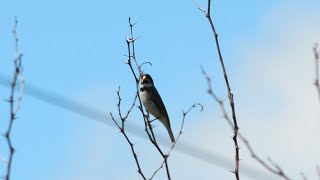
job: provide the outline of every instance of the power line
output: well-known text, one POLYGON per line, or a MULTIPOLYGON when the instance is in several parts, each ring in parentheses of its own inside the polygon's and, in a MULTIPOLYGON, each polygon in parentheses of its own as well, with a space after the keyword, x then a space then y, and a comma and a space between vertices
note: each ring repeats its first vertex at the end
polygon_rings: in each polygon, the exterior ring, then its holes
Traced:
MULTIPOLYGON (((61 108, 74 113, 97 121, 110 126, 115 127, 111 119, 107 119, 108 115, 106 112, 103 112, 94 108, 80 103, 62 95, 36 86, 25 82, 25 89, 24 93, 29 96, 33 98, 54 106, 61 108)), ((234 160, 229 159, 213 153, 213 152, 199 148, 181 140, 180 140, 178 144, 176 145, 175 150, 181 153, 192 157, 207 163, 211 165, 215 165, 223 168, 229 171, 233 168, 234 164, 234 160)), ((272 179, 272 176, 263 172, 244 165, 241 165, 241 174, 254 179, 261 179, 263 180, 272 179)), ((128 123, 126 127, 127 132, 136 136, 143 139, 147 138, 144 133, 144 129, 136 125, 128 123)), ((0 74, 0 84, 10 89, 10 79, 7 75, 0 74)), ((158 134, 157 139, 161 144, 165 146, 169 147, 172 146, 164 142, 164 137, 158 134)), ((17 90, 20 89, 18 85, 17 90)))

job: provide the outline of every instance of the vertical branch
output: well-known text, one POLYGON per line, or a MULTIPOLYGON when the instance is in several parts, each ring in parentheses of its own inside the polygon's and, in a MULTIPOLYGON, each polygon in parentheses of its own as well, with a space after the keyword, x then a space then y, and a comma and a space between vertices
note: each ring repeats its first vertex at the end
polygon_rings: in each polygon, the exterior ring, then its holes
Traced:
MULTIPOLYGON (((269 161, 271 165, 268 164, 264 161, 258 156, 257 155, 251 146, 248 140, 239 132, 238 135, 239 139, 243 142, 245 146, 248 150, 252 158, 254 159, 261 165, 266 169, 272 173, 281 177, 287 180, 291 180, 290 179, 284 172, 280 166, 275 163, 269 158, 269 161)), ((219 105, 222 112, 224 118, 233 129, 233 125, 232 121, 227 113, 226 109, 225 109, 223 101, 219 99, 215 93, 214 92, 212 88, 211 82, 211 78, 208 76, 203 67, 202 68, 202 72, 207 82, 208 86, 208 93, 219 105)))
POLYGON ((127 37, 127 42, 132 45, 132 51, 130 55, 129 53, 129 58, 128 63, 132 72, 133 73, 136 80, 136 89, 139 102, 139 108, 144 119, 145 126, 145 130, 148 136, 150 141, 155 147, 158 151, 164 160, 165 162, 166 171, 168 179, 171 180, 170 172, 168 163, 167 159, 167 155, 163 152, 158 143, 154 134, 153 129, 149 116, 149 114, 145 115, 147 114, 144 112, 140 96, 139 91, 139 84, 141 76, 143 73, 141 70, 141 64, 140 66, 136 58, 135 49, 134 43, 137 38, 134 38, 133 33, 133 26, 136 24, 132 24, 131 19, 132 18, 129 18, 130 33, 131 35, 130 40, 129 42, 127 37), (135 74, 131 63, 131 58, 134 60, 136 67, 138 70, 139 71, 139 75, 138 76, 135 74), (140 78, 138 79, 137 77, 138 77, 140 78))
POLYGON ((316 44, 313 49, 314 53, 315 65, 315 79, 314 84, 316 87, 318 93, 319 101, 320 103, 320 92, 319 77, 319 53, 317 47, 318 49, 318 44, 316 44))
POLYGON ((8 101, 10 104, 10 119, 8 128, 5 135, 9 148, 9 156, 8 160, 6 180, 10 180, 11 174, 11 170, 13 157, 15 152, 15 150, 12 143, 11 134, 14 120, 16 119, 16 115, 20 107, 24 91, 24 82, 22 74, 23 69, 21 59, 22 61, 22 55, 19 51, 18 47, 19 43, 19 39, 17 35, 17 24, 18 22, 16 17, 15 17, 13 30, 12 32, 14 37, 15 43, 15 56, 13 62, 14 60, 14 69, 13 78, 11 84, 11 94, 8 101), (17 101, 15 101, 15 90, 17 83, 19 77, 20 85, 20 93, 18 97, 17 101))
POLYGON ((234 134, 233 139, 235 147, 235 168, 234 173, 236 177, 237 180, 239 180, 240 179, 239 174, 239 156, 238 135, 238 127, 235 109, 233 96, 229 82, 228 78, 223 59, 219 44, 218 35, 215 28, 214 24, 211 17, 211 0, 208 0, 208 7, 207 11, 200 7, 199 3, 195 0, 196 4, 201 11, 204 12, 209 22, 213 33, 217 51, 219 56, 219 58, 225 81, 227 88, 229 101, 232 113, 233 124, 233 128, 234 134))

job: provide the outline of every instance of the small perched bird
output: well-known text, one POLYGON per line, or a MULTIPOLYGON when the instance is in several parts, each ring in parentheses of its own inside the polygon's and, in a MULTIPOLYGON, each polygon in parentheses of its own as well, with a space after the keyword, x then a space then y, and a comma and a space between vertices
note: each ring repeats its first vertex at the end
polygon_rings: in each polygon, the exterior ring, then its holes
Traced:
POLYGON ((140 93, 140 97, 143 104, 147 111, 150 113, 164 125, 168 132, 171 140, 173 142, 175 142, 175 140, 171 127, 168 114, 166 110, 165 106, 154 84, 153 80, 149 74, 143 74, 141 80, 140 93))

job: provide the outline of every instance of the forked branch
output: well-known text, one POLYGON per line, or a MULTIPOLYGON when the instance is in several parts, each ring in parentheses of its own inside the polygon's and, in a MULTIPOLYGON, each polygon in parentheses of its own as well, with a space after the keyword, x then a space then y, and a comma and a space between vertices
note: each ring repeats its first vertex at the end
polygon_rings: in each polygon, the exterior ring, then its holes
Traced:
POLYGON ((131 106, 124 117, 122 114, 121 109, 121 99, 122 101, 120 94, 120 86, 117 92, 118 100, 118 104, 117 104, 119 116, 121 120, 121 125, 116 121, 112 113, 110 113, 110 115, 112 119, 123 135, 130 146, 132 153, 132 154, 134 157, 138 170, 138 172, 144 180, 146 180, 146 178, 141 168, 138 157, 136 151, 135 153, 134 145, 127 134, 125 130, 125 123, 135 104, 137 98, 137 94, 135 97, 133 102, 131 106))
MULTIPOLYGON (((139 84, 141 77, 143 73, 141 69, 142 66, 147 64, 152 66, 151 62, 146 62, 139 64, 136 58, 135 47, 135 41, 138 39, 134 37, 133 32, 133 28, 136 23, 132 23, 131 18, 129 18, 130 36, 126 38, 128 54, 126 64, 128 64, 134 78, 135 82, 136 89, 134 101, 125 115, 122 114, 120 106, 121 104, 120 87, 117 92, 118 98, 118 110, 119 116, 121 120, 121 125, 117 122, 111 113, 110 114, 112 119, 126 139, 131 148, 132 153, 135 159, 139 174, 140 174, 143 179, 147 179, 146 178, 141 169, 140 164, 135 151, 133 144, 125 131, 125 121, 128 117, 134 106, 138 103, 137 106, 141 113, 144 122, 146 134, 147 134, 151 143, 152 143, 163 159, 163 160, 160 166, 153 174, 150 179, 152 179, 163 166, 165 166, 167 178, 171 180, 170 172, 168 163, 168 159, 177 142, 177 141, 182 133, 182 130, 184 123, 185 118, 189 111, 198 105, 198 104, 193 105, 188 111, 183 113, 183 117, 182 124, 179 135, 174 143, 166 154, 159 145, 155 136, 149 115, 144 109, 140 98, 139 89, 139 84)), ((200 104, 199 106, 203 107, 200 104)))
POLYGON ((139 92, 139 85, 140 79, 143 73, 141 69, 141 66, 147 63, 142 63, 140 66, 136 58, 135 47, 135 42, 138 38, 134 38, 133 32, 133 28, 135 24, 134 22, 133 24, 130 17, 129 19, 130 35, 131 36, 126 38, 126 40, 128 48, 128 59, 126 63, 128 64, 131 71, 134 77, 136 85, 136 94, 138 98, 138 107, 141 113, 144 120, 145 128, 145 130, 148 136, 150 141, 155 147, 165 161, 165 164, 167 176, 169 180, 171 179, 170 172, 167 160, 166 155, 160 147, 155 137, 149 116, 150 115, 146 114, 143 108, 139 92), (132 61, 133 59, 135 65, 138 72, 138 74, 136 74, 136 73, 133 66, 132 65, 132 61))
MULTIPOLYGON (((238 131, 238 136, 240 140, 244 143, 245 146, 248 150, 252 158, 254 159, 261 165, 270 172, 283 178, 287 180, 291 180, 290 179, 285 173, 280 166, 275 163, 270 159, 272 158, 268 158, 270 165, 264 161, 257 155, 251 146, 248 140, 239 132, 238 131)), ((220 100, 214 92, 212 86, 210 77, 208 76, 203 67, 202 68, 202 72, 207 82, 208 86, 208 93, 219 105, 223 115, 224 119, 227 121, 231 128, 233 128, 233 124, 231 119, 228 114, 224 106, 224 104, 222 100, 220 100)))
POLYGON ((165 165, 166 160, 170 155, 172 151, 176 145, 179 139, 183 132, 182 130, 183 130, 185 119, 187 115, 192 109, 196 107, 200 107, 200 111, 204 110, 203 109, 203 106, 199 103, 195 103, 197 104, 193 104, 185 113, 183 110, 182 115, 183 113, 182 121, 179 133, 177 137, 176 138, 175 142, 174 142, 166 155, 165 159, 163 161, 160 166, 153 174, 149 180, 153 179, 154 177, 161 168, 162 170, 164 163, 165 165))

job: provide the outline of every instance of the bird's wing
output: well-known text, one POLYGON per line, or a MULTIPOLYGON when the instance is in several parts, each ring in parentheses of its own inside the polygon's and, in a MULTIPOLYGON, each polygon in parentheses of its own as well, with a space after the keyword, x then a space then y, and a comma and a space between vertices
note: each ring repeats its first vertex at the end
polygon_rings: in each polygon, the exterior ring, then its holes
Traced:
POLYGON ((165 106, 156 88, 154 87, 153 91, 149 91, 152 92, 151 97, 152 102, 154 103, 156 107, 156 108, 161 112, 159 113, 165 117, 155 117, 157 118, 161 121, 167 130, 170 136, 171 141, 172 141, 174 144, 175 140, 171 127, 170 122, 167 111, 166 110, 165 106))
MULTIPOLYGON (((151 97, 152 102, 153 102, 159 111, 160 111, 161 115, 164 115, 168 120, 169 121, 168 113, 167 112, 164 104, 161 98, 161 97, 158 92, 156 88, 154 87, 153 86, 154 90, 149 92, 152 92, 151 97)), ((169 128, 170 126, 170 122, 168 122, 169 124, 169 128)))

